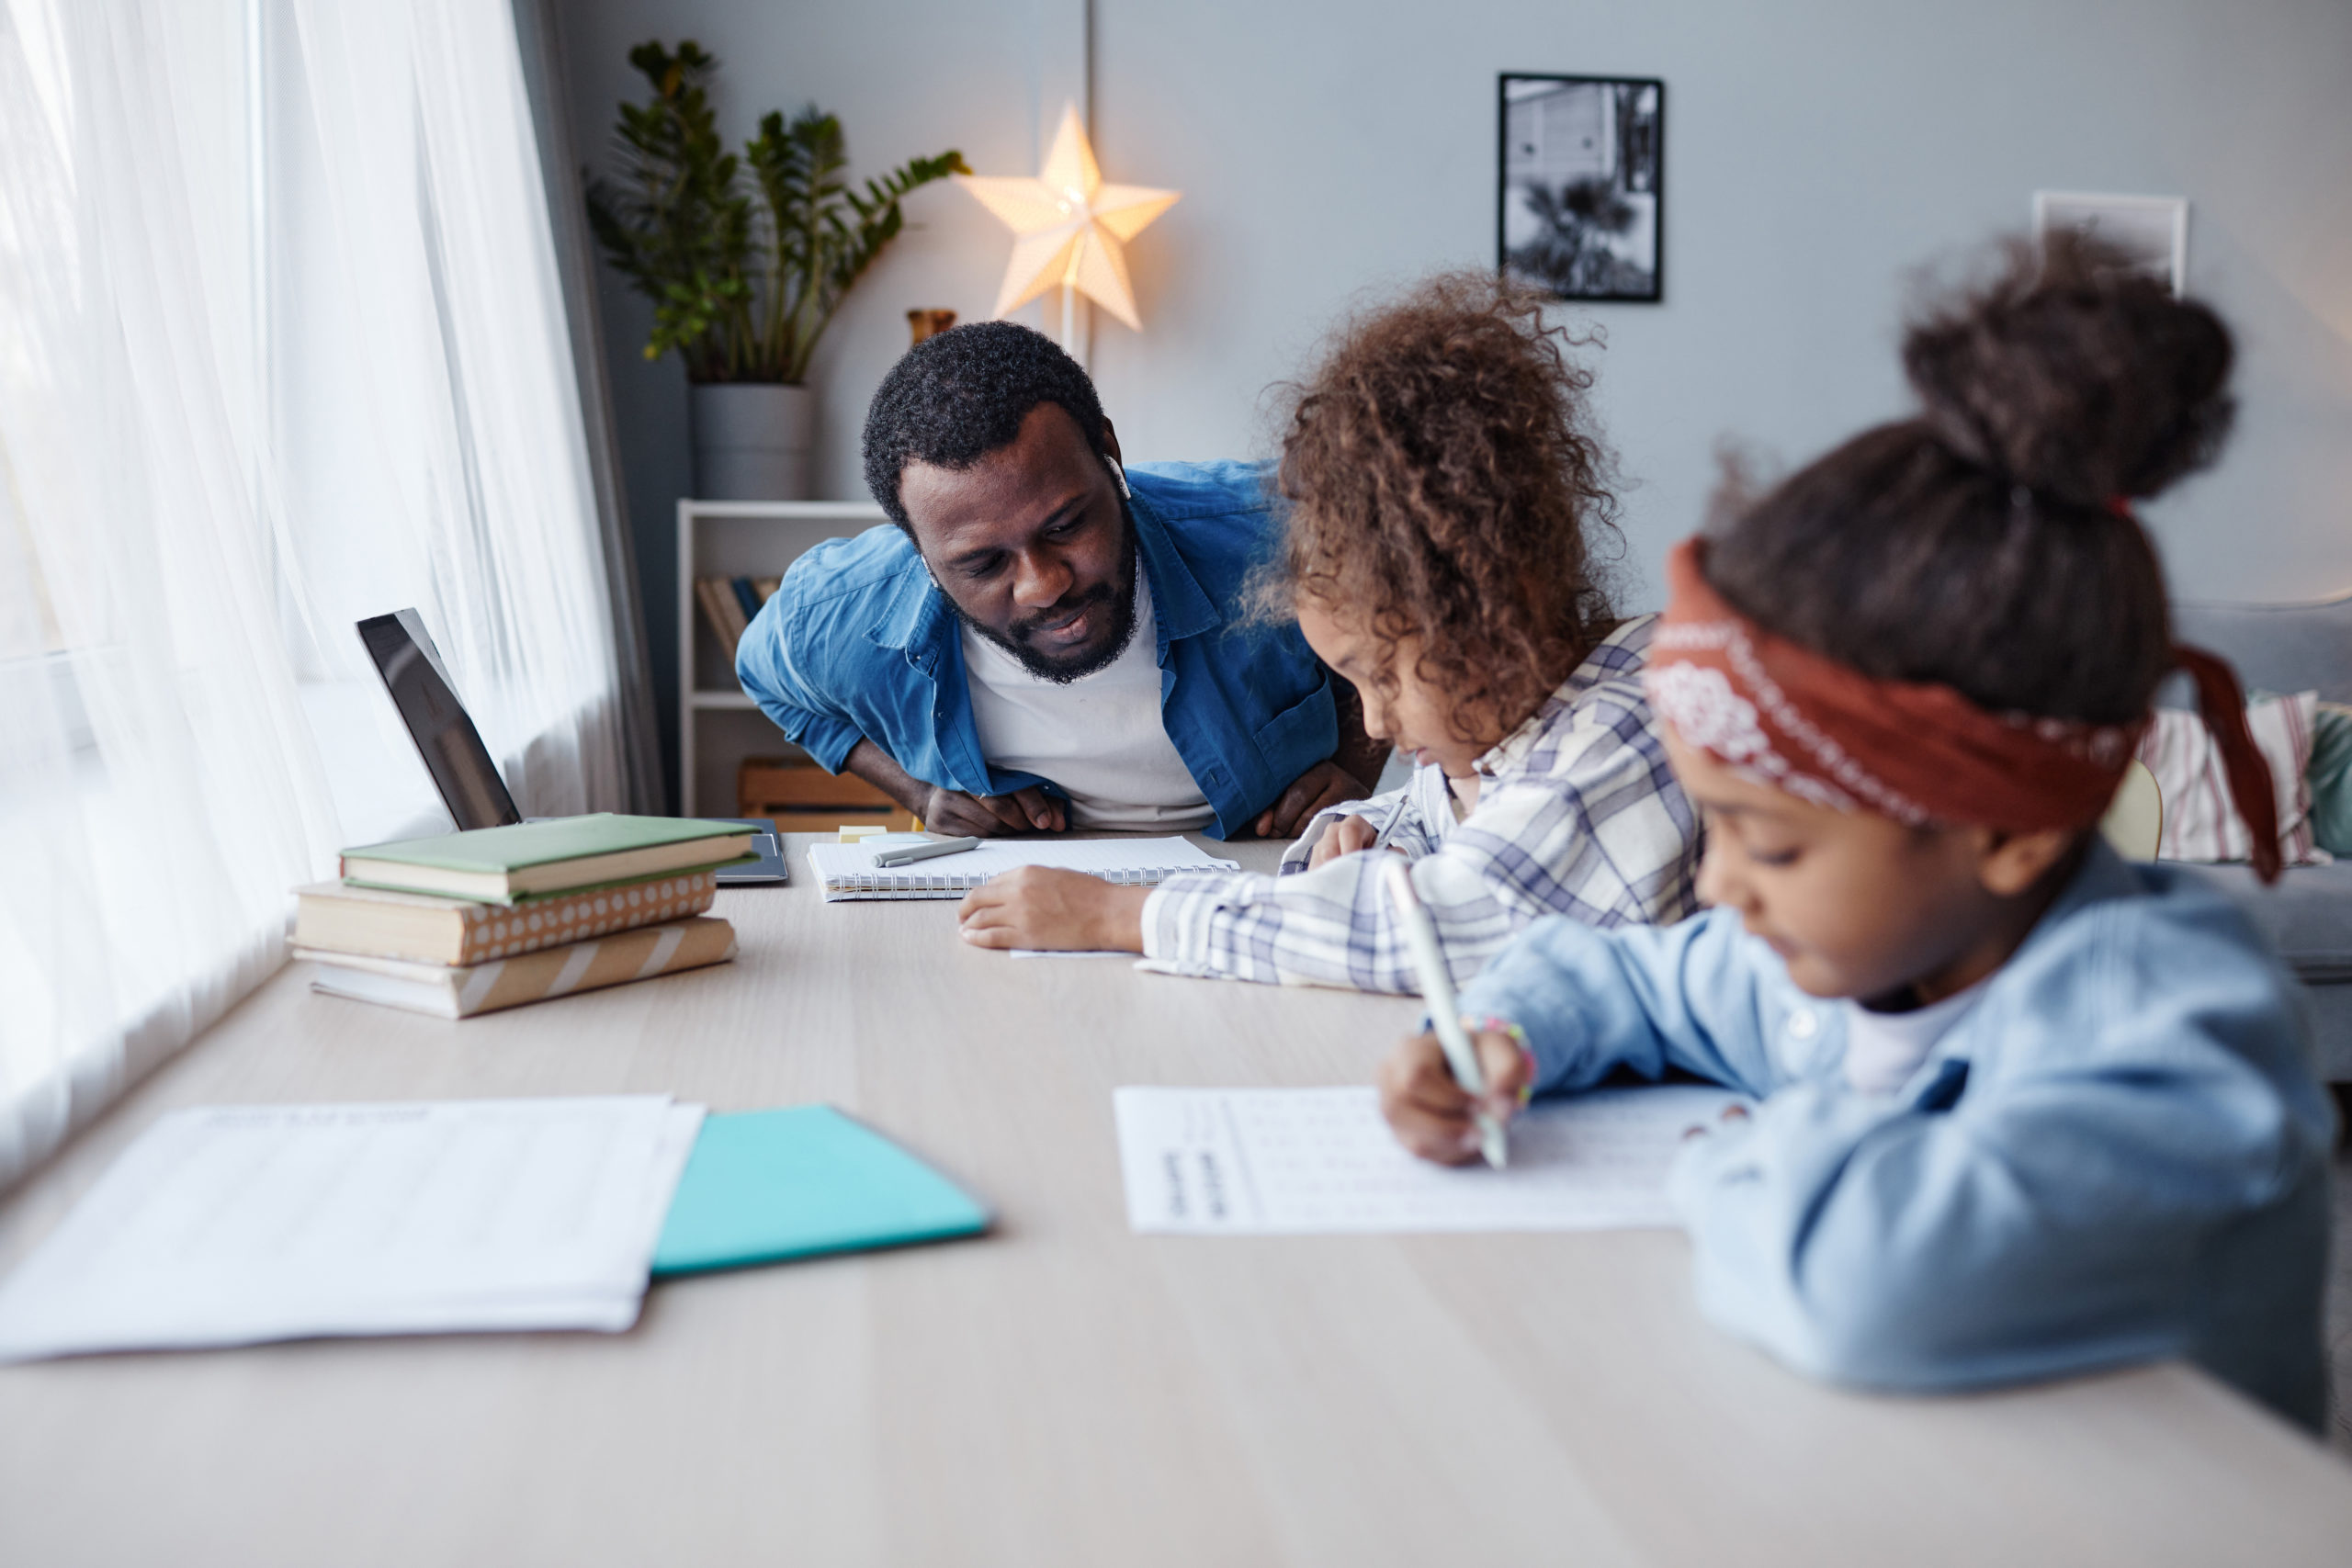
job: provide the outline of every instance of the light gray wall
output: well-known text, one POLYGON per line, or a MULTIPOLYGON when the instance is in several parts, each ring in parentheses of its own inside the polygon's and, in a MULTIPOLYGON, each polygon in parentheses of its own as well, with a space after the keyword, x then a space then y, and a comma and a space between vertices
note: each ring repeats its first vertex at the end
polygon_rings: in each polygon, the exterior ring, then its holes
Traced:
POLYGON ((1638 6, 1493 0, 1451 6, 1104 2, 1098 10, 1098 148, 1109 170, 1187 189, 1186 201, 1132 249, 1148 333, 1099 327, 1093 367, 1131 450, 1184 456, 1222 454, 1266 434, 1250 414, 1261 388, 1292 371, 1350 293, 1449 264, 1492 262, 1496 73, 1504 69, 1666 78, 1666 303, 1575 312, 1607 331, 1599 397, 1627 476, 1628 562, 1649 581, 1663 550, 1700 519, 1717 440, 1730 434, 1795 462, 1905 406, 1894 348, 1909 275, 2025 221, 2035 187, 2186 195, 2192 200, 2190 287, 2225 310, 2244 347, 2241 431, 2222 466, 2148 510, 2182 592, 2216 596, 2305 596, 2352 585, 2352 7, 2338 0, 1975 1, 1930 6, 1873 0, 1652 0, 1638 6))
MULTIPOLYGON (((1666 303, 1566 313, 1601 331, 1600 407, 1624 468, 1627 602, 1647 604, 1664 548, 1696 525, 1724 437, 1793 463, 1905 406, 1893 351, 1906 289, 1922 265, 1962 260, 1994 231, 2023 226, 2036 187, 2188 196, 2191 286, 2229 315, 2243 346, 2241 431, 2222 466, 2148 509, 2180 592, 2201 597, 2308 597, 2352 587, 2352 9, 2342 0, 1982 0, 1932 6, 1872 0, 1464 1, 1442 6, 1370 0, 1094 0, 1095 139, 1108 178, 1182 188, 1184 200, 1128 248, 1147 330, 1139 336, 1098 314, 1091 365, 1127 451, 1138 457, 1219 457, 1267 448, 1266 387, 1294 373, 1340 311, 1433 267, 1492 263, 1498 71, 1659 75, 1667 80, 1666 303)), ((747 131, 756 107, 814 96, 844 115, 860 171, 954 143, 984 173, 1030 173, 1055 116, 1083 82, 1084 3, 765 5, 748 0, 580 0, 566 12, 582 146, 601 148, 631 40, 694 35, 722 56, 732 129, 747 131)), ((958 191, 918 197, 916 231, 867 279, 821 356, 824 494, 856 494, 856 423, 915 304, 986 312, 1008 250, 1004 231, 958 191)), ((616 390, 639 528, 666 540, 667 508, 687 479, 682 387, 674 367, 620 363, 616 390)), ((608 288, 608 326, 616 349, 642 340, 643 310, 608 288)))
MULTIPOLYGON (((697 39, 722 62, 715 91, 723 134, 738 148, 771 107, 790 114, 811 100, 842 117, 855 179, 955 146, 978 171, 1034 173, 1063 102, 1084 94, 1083 10, 1080 0, 860 0, 854 5, 776 4, 767 0, 567 0, 559 15, 576 143, 591 168, 606 170, 617 102, 648 96, 643 81, 627 63, 628 50, 649 38, 697 39)), ((909 226, 854 289, 820 343, 810 378, 820 389, 816 496, 865 499, 856 446, 866 400, 908 342, 907 309, 952 308, 968 321, 988 315, 1005 261, 1004 228, 965 194, 942 184, 917 193, 908 203, 909 226)), ((608 269, 599 269, 609 361, 672 798, 676 798, 675 501, 690 492, 691 468, 684 378, 674 356, 651 364, 640 357, 652 310, 608 269)))

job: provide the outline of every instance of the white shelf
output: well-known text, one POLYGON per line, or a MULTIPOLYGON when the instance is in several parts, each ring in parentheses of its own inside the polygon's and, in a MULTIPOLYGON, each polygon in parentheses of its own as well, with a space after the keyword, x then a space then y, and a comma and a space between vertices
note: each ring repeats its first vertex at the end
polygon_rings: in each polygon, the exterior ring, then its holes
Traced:
POLYGON ((796 750, 732 680, 733 654, 706 625, 693 586, 698 575, 781 576, 800 555, 827 538, 854 535, 886 520, 879 506, 870 502, 729 502, 681 499, 677 510, 679 707, 682 816, 732 816, 735 769, 746 756, 794 754, 796 750))

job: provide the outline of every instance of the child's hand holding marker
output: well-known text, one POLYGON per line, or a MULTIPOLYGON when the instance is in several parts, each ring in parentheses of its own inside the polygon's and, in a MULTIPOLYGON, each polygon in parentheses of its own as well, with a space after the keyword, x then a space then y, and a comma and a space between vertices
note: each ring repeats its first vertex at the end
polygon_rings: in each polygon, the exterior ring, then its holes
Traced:
POLYGON ((1390 848, 1389 840, 1402 821, 1410 803, 1410 789, 1399 792, 1398 799, 1383 822, 1375 825, 1369 818, 1352 814, 1329 824, 1310 851, 1309 870, 1315 869, 1340 856, 1363 851, 1390 848))
POLYGON ((1438 1163, 1462 1164, 1479 1158, 1482 1140, 1476 1115, 1482 1110, 1500 1125, 1526 1103, 1534 1080, 1535 1061, 1513 1032, 1494 1021, 1464 1020, 1483 1070, 1487 1091, 1475 1097, 1463 1089, 1449 1067, 1442 1043, 1433 1030, 1405 1040, 1383 1061, 1376 1077, 1383 1111, 1399 1143, 1417 1156, 1438 1163))
POLYGON ((1309 853, 1308 869, 1317 869, 1340 856, 1374 847, 1378 832, 1377 827, 1366 817, 1351 815, 1330 823, 1313 846, 1309 853))
MULTIPOLYGON (((1390 858, 1380 871, 1408 941, 1438 1044, 1453 1079, 1471 1101, 1469 1108, 1476 1146, 1487 1164, 1498 1170, 1508 1163, 1507 1120, 1515 1101, 1498 1114, 1487 1106, 1485 1097, 1496 1092, 1470 1032, 1501 1032, 1524 1051, 1524 1032, 1499 1019, 1477 1023, 1458 1016, 1456 994, 1435 922, 1419 898, 1408 862, 1390 858)), ((1526 1080, 1513 1087, 1514 1098, 1532 1078, 1532 1069, 1526 1080)))

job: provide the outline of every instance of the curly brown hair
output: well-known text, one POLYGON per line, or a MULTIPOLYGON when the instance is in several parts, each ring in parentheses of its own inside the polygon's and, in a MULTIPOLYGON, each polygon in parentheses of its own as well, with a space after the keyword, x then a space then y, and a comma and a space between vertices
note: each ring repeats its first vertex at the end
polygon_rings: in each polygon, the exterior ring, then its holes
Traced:
POLYGON ((1304 597, 1363 620, 1382 651, 1374 679, 1393 695, 1398 640, 1419 639, 1415 674, 1450 694, 1456 736, 1468 740, 1487 724, 1513 727, 1540 705, 1617 620, 1593 567, 1589 534, 1616 531, 1606 451, 1592 431, 1587 395, 1594 378, 1569 355, 1585 342, 1543 321, 1539 299, 1485 274, 1443 274, 1342 328, 1312 376, 1292 392, 1277 484, 1290 504, 1280 554, 1258 586, 1261 610, 1281 614, 1304 597))

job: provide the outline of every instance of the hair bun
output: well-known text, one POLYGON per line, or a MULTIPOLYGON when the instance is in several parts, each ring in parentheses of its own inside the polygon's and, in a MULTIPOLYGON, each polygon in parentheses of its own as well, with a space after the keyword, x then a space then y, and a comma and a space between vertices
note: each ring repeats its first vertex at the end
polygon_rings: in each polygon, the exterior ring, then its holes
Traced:
POLYGON ((2061 232, 2038 248, 2013 243, 2005 272, 1992 284, 1930 310, 1909 327, 1902 348, 1906 375, 1924 403, 1923 421, 1939 440, 1963 459, 2036 492, 2086 507, 2149 496, 2216 457, 2230 431, 2235 402, 2226 389, 2234 351, 2227 326, 2204 304, 2175 299, 2165 285, 2131 270, 2120 255, 2079 236, 2061 232))

